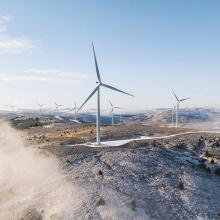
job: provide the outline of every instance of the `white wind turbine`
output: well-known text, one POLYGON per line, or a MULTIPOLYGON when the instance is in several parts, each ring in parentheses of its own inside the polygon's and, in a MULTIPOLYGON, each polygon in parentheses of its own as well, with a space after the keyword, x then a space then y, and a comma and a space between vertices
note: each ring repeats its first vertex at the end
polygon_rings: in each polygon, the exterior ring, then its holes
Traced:
POLYGON ((76 100, 74 103, 74 108, 70 110, 73 111, 74 111, 74 119, 68 119, 71 121, 76 123, 81 124, 81 122, 77 120, 76 114, 77 116, 77 110, 79 109, 76 103, 76 100))
POLYGON ((93 43, 92 44, 93 52, 95 63, 96 72, 98 81, 96 82, 98 85, 96 87, 89 96, 84 102, 78 110, 77 112, 81 109, 90 98, 97 92, 97 108, 96 123, 96 127, 97 131, 96 133, 97 145, 99 145, 101 144, 100 137, 100 89, 102 86, 112 90, 126 94, 134 97, 134 96, 128 93, 111 86, 107 84, 104 84, 101 79, 97 62, 95 51, 93 43))
POLYGON ((78 107, 75 100, 74 105, 74 109, 73 107, 74 115, 74 119, 76 122, 76 116, 78 107))
POLYGON ((38 104, 40 113, 42 112, 42 107, 45 105, 43 104, 38 104))
POLYGON ((112 125, 114 125, 114 110, 116 109, 120 109, 120 107, 113 106, 113 105, 109 99, 110 106, 111 104, 111 109, 112 121, 112 125))
POLYGON ((58 114, 59 110, 59 107, 62 107, 63 105, 58 104, 55 102, 54 101, 55 106, 55 110, 58 114))
POLYGON ((12 114, 14 111, 14 109, 16 106, 12 104, 11 106, 10 104, 11 110, 12 114))
POLYGON ((173 89, 172 90, 173 94, 176 100, 176 129, 178 126, 178 115, 179 107, 180 103, 190 98, 187 98, 179 99, 175 93, 173 89))

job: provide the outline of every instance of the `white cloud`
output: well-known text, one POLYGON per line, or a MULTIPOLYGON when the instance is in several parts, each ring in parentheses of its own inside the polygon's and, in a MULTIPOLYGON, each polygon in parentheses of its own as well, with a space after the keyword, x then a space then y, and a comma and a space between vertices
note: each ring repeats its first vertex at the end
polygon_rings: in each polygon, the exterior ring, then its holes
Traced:
POLYGON ((57 70, 52 69, 40 70, 34 70, 30 69, 26 71, 26 74, 17 75, 7 74, 0 74, 0 81, 6 82, 25 81, 39 82, 46 83, 51 83, 68 84, 70 85, 74 84, 78 84, 90 78, 88 75, 84 74, 77 73, 69 71, 57 70))
POLYGON ((0 23, 0 33, 5 32, 7 29, 7 25, 1 25, 0 23))
POLYGON ((7 23, 11 21, 12 19, 13 21, 13 16, 7 15, 3 15, 1 16, 0 17, 0 24, 2 22, 6 22, 7 23))
POLYGON ((12 19, 12 17, 10 16, 0 16, 0 33, 3 33, 7 31, 8 24, 12 19))
POLYGON ((52 77, 70 78, 81 79, 91 79, 91 77, 86 74, 84 74, 76 72, 62 70, 56 69, 27 69, 29 70, 25 70, 29 73, 40 75, 46 75, 52 77))
POLYGON ((27 38, 16 37, 10 36, 7 32, 8 25, 13 19, 13 17, 8 15, 4 15, 6 16, 0 16, 0 53, 20 53, 26 50, 31 50, 35 48, 35 45, 32 40, 31 40, 27 38))
POLYGON ((29 50, 34 48, 33 42, 28 39, 20 38, 12 38, 8 36, 1 36, 0 34, 0 53, 8 53, 6 52, 15 53, 19 53, 25 50, 29 50))

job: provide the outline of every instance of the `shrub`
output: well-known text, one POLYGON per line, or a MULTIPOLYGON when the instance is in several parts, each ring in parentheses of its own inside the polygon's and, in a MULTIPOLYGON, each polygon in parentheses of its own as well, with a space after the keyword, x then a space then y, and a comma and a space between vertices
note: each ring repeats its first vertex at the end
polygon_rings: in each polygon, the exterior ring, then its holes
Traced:
POLYGON ((136 209, 136 204, 135 200, 132 200, 129 205, 132 211, 135 211, 136 209))
POLYGON ((209 150, 206 150, 204 155, 206 156, 204 157, 211 157, 212 155, 207 151, 209 150))
POLYGON ((210 164, 214 164, 214 160, 213 157, 210 161, 210 164))
POLYGON ((103 174, 102 170, 99 170, 98 174, 102 176, 103 174))
POLYGON ((99 198, 96 204, 96 206, 104 206, 106 204, 106 200, 105 202, 104 198, 100 197, 102 198, 99 198))
POLYGON ((66 161, 67 163, 71 163, 71 162, 68 158, 66 161))
POLYGON ((186 189, 184 187, 184 184, 182 180, 178 183, 177 187, 178 189, 182 190, 186 189))

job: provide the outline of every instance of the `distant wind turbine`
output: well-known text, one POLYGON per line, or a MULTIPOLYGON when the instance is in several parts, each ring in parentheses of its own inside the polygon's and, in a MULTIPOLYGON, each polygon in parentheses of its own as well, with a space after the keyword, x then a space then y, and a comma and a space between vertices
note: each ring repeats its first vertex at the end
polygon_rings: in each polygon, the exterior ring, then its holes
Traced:
POLYGON ((178 114, 180 103, 190 98, 187 98, 179 99, 175 93, 173 89, 172 90, 173 94, 176 100, 176 129, 178 126, 178 114))
POLYGON ((128 93, 111 86, 107 84, 104 84, 101 79, 99 70, 96 57, 95 51, 93 43, 92 44, 93 52, 95 63, 96 72, 98 81, 96 82, 98 85, 96 87, 89 96, 84 102, 78 110, 79 111, 92 96, 97 92, 97 107, 96 124, 97 133, 96 135, 97 141, 97 145, 99 145, 101 144, 100 137, 100 90, 101 86, 105 87, 112 90, 126 94, 130 96, 134 96, 128 93))
POLYGON ((74 109, 73 107, 74 115, 74 120, 76 120, 76 116, 78 107, 76 103, 76 100, 74 103, 74 109))
POLYGON ((58 114, 59 110, 59 107, 62 107, 63 105, 58 104, 55 102, 54 101, 55 107, 55 109, 58 114))
POLYGON ((17 106, 14 105, 10 105, 12 114, 14 112, 14 108, 17 106))
POLYGON ((71 112, 74 111, 74 119, 68 119, 71 121, 76 123, 81 124, 81 122, 77 120, 77 116, 76 118, 78 107, 76 103, 76 100, 74 103, 74 108, 71 109, 71 112))
POLYGON ((43 104, 38 104, 40 113, 42 112, 42 107, 45 105, 43 104))
POLYGON ((111 109, 112 121, 112 125, 114 125, 114 110, 116 109, 120 109, 120 107, 113 106, 113 105, 109 99, 110 106, 111 104, 111 109))

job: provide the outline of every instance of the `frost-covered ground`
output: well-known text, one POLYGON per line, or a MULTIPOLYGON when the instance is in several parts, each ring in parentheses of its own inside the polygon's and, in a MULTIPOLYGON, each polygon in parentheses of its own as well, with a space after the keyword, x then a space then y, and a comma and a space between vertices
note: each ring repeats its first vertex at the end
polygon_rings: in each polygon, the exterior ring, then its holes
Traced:
POLYGON ((80 208, 75 219, 220 219, 220 177, 209 170, 204 165, 206 162, 201 157, 205 150, 210 148, 209 140, 216 141, 215 135, 197 135, 186 135, 178 137, 174 137, 167 140, 149 141, 143 140, 139 142, 135 141, 122 147, 104 148, 106 149, 95 148, 91 148, 80 146, 57 146, 58 154, 63 164, 63 168, 73 183, 74 184, 81 187, 87 195, 83 208, 80 208), (205 145, 201 144, 203 139, 205 145))
POLYGON ((143 139, 123 142, 123 146, 100 148, 93 148, 82 145, 71 145, 62 135, 62 139, 56 139, 52 141, 37 142, 35 137, 33 144, 23 143, 20 137, 22 135, 23 139, 28 139, 23 132, 19 133, 5 124, 0 124, 1 131, 0 165, 0 184, 1 188, 0 209, 0 219, 41 220, 120 220, 175 219, 220 219, 220 213, 220 135, 203 133, 189 134, 167 137, 151 137, 151 140, 143 139), (53 155, 57 156, 56 160, 53 155))

